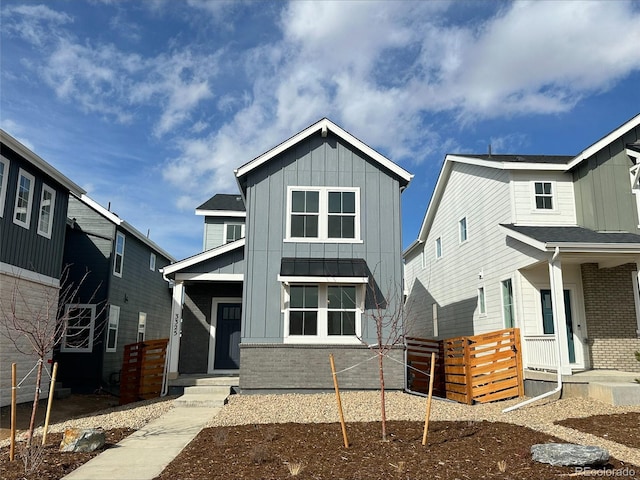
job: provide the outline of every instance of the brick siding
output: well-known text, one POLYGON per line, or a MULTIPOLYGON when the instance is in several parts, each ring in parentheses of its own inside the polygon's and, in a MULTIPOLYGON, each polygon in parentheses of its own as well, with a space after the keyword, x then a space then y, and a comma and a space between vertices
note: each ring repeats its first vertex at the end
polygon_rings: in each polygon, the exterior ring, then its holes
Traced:
POLYGON ((640 372, 640 363, 635 358, 634 352, 640 350, 640 339, 637 334, 637 325, 632 276, 632 272, 636 270, 636 264, 630 263, 618 267, 599 269, 597 264, 581 264, 585 309, 589 342, 591 367, 595 369, 612 369, 636 372, 640 372))
MULTIPOLYGON (((260 390, 265 391, 290 390, 330 390, 334 389, 329 358, 329 354, 333 353, 337 372, 364 361, 356 367, 338 374, 339 385, 341 389, 379 389, 378 362, 376 358, 366 361, 376 353, 363 346, 286 345, 280 344, 241 344, 240 377, 240 387, 242 391, 260 390)), ((403 348, 397 348, 388 353, 394 360, 384 359, 385 388, 392 390, 404 389, 403 348)))

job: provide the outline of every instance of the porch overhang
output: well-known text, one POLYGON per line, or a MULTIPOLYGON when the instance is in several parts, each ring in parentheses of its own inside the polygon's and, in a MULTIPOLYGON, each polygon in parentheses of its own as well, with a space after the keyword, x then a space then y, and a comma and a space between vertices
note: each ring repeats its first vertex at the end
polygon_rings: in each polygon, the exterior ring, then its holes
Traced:
POLYGON ((282 259, 280 273, 278 276, 278 281, 286 283, 302 283, 306 282, 321 283, 361 283, 365 284, 369 282, 368 268, 364 259, 352 258, 342 258, 338 259, 320 258, 294 258, 286 257, 282 259))
POLYGON ((194 271, 192 270, 200 264, 232 252, 245 246, 245 237, 238 240, 200 253, 164 267, 161 271, 165 280, 169 281, 192 280, 216 280, 243 281, 243 274, 229 274, 210 272, 201 272, 194 271), (222 278, 226 275, 230 275, 234 278, 222 278))
POLYGON ((525 226, 510 224, 500 224, 500 227, 507 236, 544 252, 555 252, 557 248, 563 253, 602 254, 612 254, 625 255, 629 254, 640 255, 640 235, 624 232, 600 232, 577 226, 525 226))

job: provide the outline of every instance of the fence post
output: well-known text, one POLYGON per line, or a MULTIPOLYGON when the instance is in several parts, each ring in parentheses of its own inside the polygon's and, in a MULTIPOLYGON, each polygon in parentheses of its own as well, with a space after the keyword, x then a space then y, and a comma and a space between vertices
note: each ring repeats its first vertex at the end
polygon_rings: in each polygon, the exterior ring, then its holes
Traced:
POLYGON ((466 398, 466 403, 470 405, 473 404, 473 390, 471 370, 470 359, 471 358, 470 351, 471 340, 467 336, 464 339, 464 366, 465 376, 466 398))
POLYGON ((513 331, 515 348, 516 350, 516 360, 518 380, 518 393, 519 397, 524 397, 524 388, 523 379, 524 375, 523 370, 522 356, 521 341, 520 332, 519 328, 514 328, 513 331))

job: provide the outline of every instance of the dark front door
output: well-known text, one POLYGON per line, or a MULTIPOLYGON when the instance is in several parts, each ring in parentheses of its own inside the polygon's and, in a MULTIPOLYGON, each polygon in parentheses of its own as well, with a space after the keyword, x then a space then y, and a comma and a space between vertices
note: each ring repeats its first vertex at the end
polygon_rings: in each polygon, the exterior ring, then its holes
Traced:
MULTIPOLYGON (((569 359, 570 363, 575 363, 575 350, 573 330, 573 325, 571 305, 570 294, 570 290, 564 290, 565 317, 566 323, 567 338, 569 359)), ((543 319, 543 330, 545 334, 553 334, 554 332, 551 290, 541 290, 542 313, 543 319)))
POLYGON ((219 303, 217 309, 217 316, 216 331, 214 368, 218 370, 231 369, 238 369, 240 361, 240 351, 239 347, 241 327, 241 303, 219 303))

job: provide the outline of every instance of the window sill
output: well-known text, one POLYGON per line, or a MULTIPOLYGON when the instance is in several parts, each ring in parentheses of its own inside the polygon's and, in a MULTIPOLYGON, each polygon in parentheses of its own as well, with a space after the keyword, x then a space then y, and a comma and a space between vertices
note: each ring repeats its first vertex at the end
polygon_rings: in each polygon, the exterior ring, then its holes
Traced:
POLYGON ((282 241, 285 243, 314 243, 337 244, 360 244, 365 243, 360 239, 344 239, 322 238, 286 238, 282 241))
POLYGON ((329 344, 342 345, 357 345, 362 343, 356 336, 322 336, 324 337, 316 336, 290 336, 283 338, 283 343, 288 344, 320 344, 325 345, 329 344))

